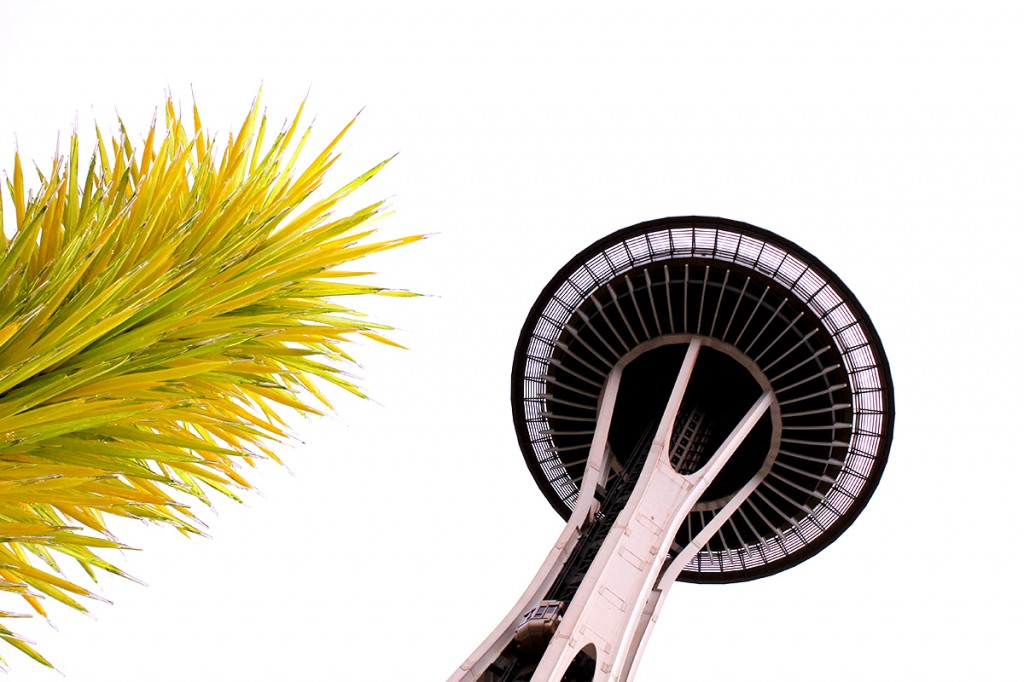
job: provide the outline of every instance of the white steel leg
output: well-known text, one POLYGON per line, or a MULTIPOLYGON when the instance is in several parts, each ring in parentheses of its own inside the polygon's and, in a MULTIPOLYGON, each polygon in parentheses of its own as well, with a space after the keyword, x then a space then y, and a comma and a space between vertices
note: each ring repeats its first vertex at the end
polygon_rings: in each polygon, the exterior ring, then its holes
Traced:
MULTIPOLYGON (((618 516, 576 591, 531 678, 535 682, 559 682, 575 656, 582 650, 596 659, 595 682, 632 679, 634 664, 658 615, 672 581, 764 477, 762 472, 741 489, 670 565, 666 565, 669 551, 683 520, 774 400, 768 391, 751 408, 702 469, 686 476, 677 473, 670 462, 671 434, 701 346, 700 338, 692 337, 642 470, 625 507, 618 516)), ((571 518, 526 591, 494 631, 450 678, 448 682, 474 682, 497 679, 488 669, 508 656, 508 647, 524 618, 548 593, 578 543, 595 510, 595 490, 606 475, 609 462, 608 435, 625 360, 611 370, 600 397, 596 427, 578 497, 571 518)))
POLYGON ((556 579, 582 534, 582 530, 592 512, 596 487, 604 475, 609 458, 607 448, 609 430, 615 407, 623 366, 616 366, 608 377, 599 400, 598 418, 579 495, 573 513, 562 532, 532 581, 521 597, 485 640, 448 680, 448 682, 477 682, 511 640, 524 614, 540 601, 556 579))
MULTIPOLYGON (((666 599, 669 590, 685 567, 725 524, 766 476, 770 467, 764 467, 747 482, 718 512, 711 520, 663 570, 657 584, 648 598, 643 610, 640 623, 629 646, 623 666, 627 682, 632 682, 636 673, 638 661, 644 649, 666 599)), ((722 446, 735 439, 741 442, 763 413, 770 407, 773 397, 766 392, 746 415, 722 446)))
MULTIPOLYGON (((590 645, 597 652, 595 682, 624 679, 634 656, 630 656, 633 640, 642 641, 641 624, 646 629, 653 620, 643 618, 643 612, 660 576, 671 545, 683 520, 712 481, 771 404, 773 396, 767 392, 753 406, 707 464, 699 471, 687 476, 678 474, 669 461, 666 443, 672 430, 658 432, 664 439, 652 447, 652 454, 628 502, 596 556, 531 679, 535 682, 558 682, 577 653, 590 645)), ((673 423, 682 394, 674 392, 662 422, 673 423)))

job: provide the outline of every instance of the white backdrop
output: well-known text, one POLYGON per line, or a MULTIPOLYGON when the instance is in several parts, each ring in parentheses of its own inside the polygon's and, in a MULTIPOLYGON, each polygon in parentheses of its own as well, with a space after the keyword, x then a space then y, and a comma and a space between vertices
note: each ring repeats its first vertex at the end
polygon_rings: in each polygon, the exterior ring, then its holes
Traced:
POLYGON ((401 155, 348 206, 388 197, 397 214, 379 224, 386 234, 437 233, 427 241, 373 260, 378 282, 431 294, 418 300, 358 302, 395 327, 410 350, 358 347, 369 403, 338 395, 336 416, 296 424, 301 443, 284 453, 289 469, 263 467, 244 506, 221 500, 207 518, 212 538, 188 540, 165 528, 118 526, 125 541, 145 549, 117 559, 147 587, 105 575, 92 619, 54 605, 52 622, 15 623, 57 664, 64 678, 7 648, 13 679, 44 682, 346 680, 443 680, 456 668, 519 596, 561 528, 522 463, 511 424, 507 382, 520 325, 539 290, 566 260, 600 236, 635 222, 670 215, 721 215, 771 229, 809 249, 844 279, 872 316, 890 357, 897 396, 896 436, 888 469, 873 500, 851 530, 816 558, 776 577, 735 586, 677 586, 640 667, 639 680, 1017 680, 1023 596, 1020 584, 1020 386, 1024 109, 1020 96, 1022 10, 1014 3, 625 3, 339 2, 89 2, 0 0, 0 168, 10 173, 14 151, 48 165, 59 130, 114 130, 117 114, 139 138, 168 91, 185 107, 194 95, 211 131, 236 127, 261 84, 270 119, 283 123, 307 93, 321 143, 364 106, 334 177, 338 184, 397 151, 401 155))

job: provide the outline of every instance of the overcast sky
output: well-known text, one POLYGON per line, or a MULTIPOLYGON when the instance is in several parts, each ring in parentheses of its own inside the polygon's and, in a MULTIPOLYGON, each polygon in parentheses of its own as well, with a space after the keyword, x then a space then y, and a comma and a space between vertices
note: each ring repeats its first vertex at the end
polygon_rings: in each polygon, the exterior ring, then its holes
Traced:
POLYGON ((361 345, 359 375, 373 402, 338 395, 335 416, 295 423, 301 442, 283 453, 288 469, 267 465, 254 478, 262 492, 206 513, 211 539, 185 539, 170 529, 117 525, 123 540, 145 549, 116 559, 146 587, 104 575, 91 618, 54 606, 51 622, 12 623, 37 642, 64 677, 5 647, 13 679, 42 682, 357 680, 444 680, 517 600, 559 533, 561 521, 536 488, 517 448, 508 401, 512 354, 523 319, 542 287, 563 263, 602 235, 639 221, 673 215, 719 216, 750 222, 798 242, 840 275, 872 316, 892 364, 898 413, 890 462, 872 502, 851 529, 821 555, 776 577, 734 586, 679 585, 673 590, 639 670, 639 682, 691 679, 829 680, 1019 680, 1022 595, 1020 542, 1022 270, 1018 253, 1024 244, 1024 107, 1019 90, 1024 12, 1018 3, 884 2, 834 3, 513 3, 505 9, 483 2, 76 2, 0 0, 0 170, 11 172, 14 149, 44 165, 75 123, 112 132, 119 114, 138 140, 167 93, 188 107, 194 94, 211 132, 237 127, 261 85, 270 120, 281 124, 306 96, 321 144, 364 106, 331 181, 340 184, 397 151, 396 160, 348 203, 351 209, 387 197, 396 213, 379 224, 387 235, 434 232, 434 238, 369 262, 379 283, 431 294, 426 299, 359 301, 377 318, 395 325, 408 351, 361 345))

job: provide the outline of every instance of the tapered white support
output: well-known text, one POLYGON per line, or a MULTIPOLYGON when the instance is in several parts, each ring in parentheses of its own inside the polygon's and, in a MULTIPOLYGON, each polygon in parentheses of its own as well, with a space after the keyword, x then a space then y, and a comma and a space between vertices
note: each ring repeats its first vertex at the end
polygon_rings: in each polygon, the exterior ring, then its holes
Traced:
MULTIPOLYGON (((771 404, 773 396, 766 392, 751 408, 702 469, 690 475, 678 474, 669 462, 667 446, 656 440, 646 467, 631 497, 587 573, 532 678, 533 682, 559 682, 571 662, 581 650, 591 644, 597 655, 594 682, 626 680, 638 649, 633 646, 634 639, 642 644, 655 618, 644 618, 644 609, 652 597, 656 606, 660 597, 653 592, 667 593, 667 585, 659 585, 671 546, 685 517, 771 404)), ((715 520, 722 524, 737 506, 720 510, 715 520)), ((674 421, 675 414, 671 400, 664 417, 674 421)), ((699 551, 713 533, 712 529, 695 550, 699 551)), ((677 565, 679 571, 688 559, 677 565)))
MULTIPOLYGON (((684 519, 773 402, 775 396, 767 390, 748 411, 702 469, 686 476, 677 472, 670 461, 672 431, 701 346, 700 337, 692 337, 641 472, 629 498, 595 556, 530 677, 535 682, 561 682, 567 668, 581 651, 596 660, 595 681, 628 679, 672 581, 761 480, 756 477, 720 510, 710 525, 672 563, 668 562, 670 549, 684 519)), ((543 600, 567 562, 596 508, 594 489, 607 476, 608 436, 622 369, 628 359, 614 367, 601 394, 596 429, 576 506, 566 527, 527 590, 506 617, 465 663, 449 678, 449 682, 490 682, 505 679, 496 672, 513 664, 504 658, 525 614, 543 600)))
POLYGON ((483 679, 486 671, 496 660, 511 640, 525 613, 540 600, 551 587, 581 537, 583 528, 589 520, 598 482, 606 475, 608 436, 624 364, 613 368, 602 392, 594 438, 589 452, 587 465, 576 507, 558 539, 525 592, 497 626, 453 675, 449 677, 448 682, 476 682, 483 679))
MULTIPOLYGON (((651 592, 643 609, 639 626, 633 636, 626 654, 624 668, 627 672, 626 681, 630 682, 634 679, 640 658, 663 606, 670 588, 674 584, 685 567, 725 524, 766 476, 771 467, 770 461, 739 490, 726 503, 682 551, 677 554, 669 564, 664 567, 655 587, 651 592)), ((741 442, 758 418, 771 404, 771 394, 765 393, 725 442, 737 438, 741 442), (756 413, 757 417, 751 418, 756 413)))

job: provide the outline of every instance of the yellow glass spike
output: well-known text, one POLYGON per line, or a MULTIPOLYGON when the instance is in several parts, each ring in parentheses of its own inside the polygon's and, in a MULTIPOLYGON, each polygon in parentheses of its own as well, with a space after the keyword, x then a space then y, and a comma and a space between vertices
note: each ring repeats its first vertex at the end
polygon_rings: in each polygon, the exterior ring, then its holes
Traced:
MULTIPOLYGON (((342 201, 376 174, 388 161, 332 186, 325 184, 338 158, 337 148, 356 120, 347 121, 311 161, 300 168, 301 148, 312 135, 300 122, 304 103, 280 134, 267 136, 267 120, 256 97, 237 130, 221 139, 204 132, 197 104, 184 121, 169 98, 164 107, 164 130, 153 123, 134 139, 123 122, 105 144, 99 130, 86 170, 81 170, 78 132, 73 132, 67 157, 55 156, 50 173, 29 189, 18 151, 7 186, 15 219, 0 247, 0 591, 24 597, 35 612, 44 615, 42 595, 76 609, 85 609, 79 600, 96 598, 74 576, 57 574, 61 554, 79 564, 90 581, 99 573, 124 574, 100 554, 120 546, 106 522, 116 516, 170 525, 185 534, 202 534, 202 524, 187 503, 210 504, 214 494, 237 500, 237 491, 251 487, 237 469, 267 458, 278 461, 278 445, 292 436, 288 423, 295 414, 315 415, 330 405, 323 381, 363 396, 345 368, 352 360, 340 346, 355 335, 401 347, 387 335, 389 329, 347 306, 354 296, 412 294, 360 282, 370 271, 349 265, 356 259, 413 242, 421 236, 379 239, 370 223, 388 213, 379 201, 342 210, 342 201)), ((2 624, 13 615, 0 613, 0 638, 46 666, 47 660, 2 624)))

